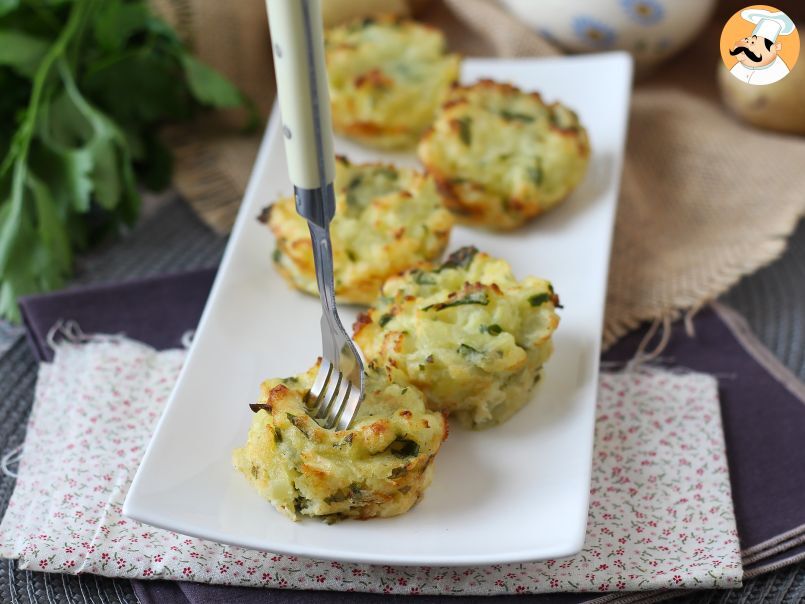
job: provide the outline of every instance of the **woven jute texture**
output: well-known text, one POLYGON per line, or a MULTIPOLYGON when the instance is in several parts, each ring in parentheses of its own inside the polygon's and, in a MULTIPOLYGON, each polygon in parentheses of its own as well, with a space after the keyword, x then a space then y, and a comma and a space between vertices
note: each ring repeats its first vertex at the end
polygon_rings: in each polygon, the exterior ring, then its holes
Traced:
MULTIPOLYGON (((726 17, 739 7, 724 1, 708 29, 692 47, 637 84, 633 97, 627 151, 611 266, 604 339, 606 346, 645 320, 668 320, 719 296, 740 278, 779 257, 805 206, 805 138, 757 130, 735 120, 719 100, 716 85, 717 69, 724 69, 718 58, 717 39, 726 17)), ((230 228, 256 152, 257 141, 203 134, 177 144, 177 186, 210 225, 221 233, 230 228)), ((494 0, 446 0, 431 3, 419 17, 444 29, 451 48, 466 55, 539 56, 555 55, 559 51, 500 7, 494 0)), ((261 73, 270 74, 270 58, 261 49, 242 59, 265 63, 261 73)), ((259 106, 267 106, 263 95, 259 106)))

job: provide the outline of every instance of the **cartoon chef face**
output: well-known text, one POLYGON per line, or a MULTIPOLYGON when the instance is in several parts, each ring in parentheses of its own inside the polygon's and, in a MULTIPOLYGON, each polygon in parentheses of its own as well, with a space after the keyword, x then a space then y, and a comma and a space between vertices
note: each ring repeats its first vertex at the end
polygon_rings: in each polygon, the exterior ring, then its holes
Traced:
POLYGON ((781 49, 781 43, 776 43, 764 37, 756 35, 751 36, 740 39, 735 43, 730 51, 730 55, 735 56, 737 60, 745 66, 751 68, 765 67, 773 62, 781 49))

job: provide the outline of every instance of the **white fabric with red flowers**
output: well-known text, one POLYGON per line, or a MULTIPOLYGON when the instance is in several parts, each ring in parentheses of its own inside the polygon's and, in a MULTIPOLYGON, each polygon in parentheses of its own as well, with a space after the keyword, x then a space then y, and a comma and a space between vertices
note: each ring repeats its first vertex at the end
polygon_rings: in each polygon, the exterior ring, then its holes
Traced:
POLYGON ((54 363, 41 366, 15 491, 0 528, 0 556, 18 559, 19 568, 64 573, 93 573, 112 577, 173 579, 239 585, 403 593, 493 594, 562 591, 610 591, 667 588, 726 588, 740 586, 742 571, 722 433, 716 379, 699 373, 674 374, 654 369, 601 375, 589 518, 585 547, 579 555, 562 560, 468 568, 374 566, 312 560, 231 547, 148 527, 121 516, 123 498, 186 355, 182 350, 158 352, 142 344, 121 338, 101 338, 82 344, 60 343, 54 363))

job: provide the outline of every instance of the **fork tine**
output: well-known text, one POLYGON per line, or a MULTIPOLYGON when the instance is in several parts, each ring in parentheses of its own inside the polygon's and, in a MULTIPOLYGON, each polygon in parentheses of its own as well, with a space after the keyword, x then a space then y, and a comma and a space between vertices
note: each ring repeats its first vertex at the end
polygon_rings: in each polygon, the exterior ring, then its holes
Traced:
POLYGON ((326 417, 323 418, 325 428, 332 429, 343 412, 345 403, 352 389, 352 385, 347 379, 343 379, 341 389, 337 394, 336 399, 327 411, 326 417))
POLYGON ((343 398, 340 404, 340 410, 333 419, 332 423, 336 430, 347 430, 357 413, 361 400, 360 388, 349 382, 350 386, 343 398))
POLYGON ((347 381, 343 378, 343 374, 334 367, 333 369, 325 391, 320 400, 319 405, 314 416, 315 419, 325 419, 336 401, 337 401, 339 389, 341 388, 342 381, 347 381))
POLYGON ((321 399, 324 393, 329 380, 334 370, 333 364, 328 359, 322 359, 316 378, 308 393, 306 402, 309 409, 314 409, 317 411, 309 414, 315 418, 321 404, 321 399))

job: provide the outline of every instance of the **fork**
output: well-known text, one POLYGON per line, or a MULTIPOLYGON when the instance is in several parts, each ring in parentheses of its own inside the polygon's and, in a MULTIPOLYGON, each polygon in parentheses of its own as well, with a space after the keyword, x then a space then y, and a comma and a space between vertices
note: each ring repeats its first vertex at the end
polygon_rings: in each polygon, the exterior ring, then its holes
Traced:
POLYGON ((346 430, 356 415, 365 391, 364 362, 360 352, 345 330, 337 312, 334 287, 333 261, 329 224, 335 212, 334 179, 335 170, 329 97, 325 67, 321 6, 320 0, 267 0, 267 4, 285 148, 290 177, 293 184, 297 212, 308 221, 310 231, 318 286, 322 307, 321 327, 323 352, 320 367, 306 400, 310 415, 328 429, 346 430))

